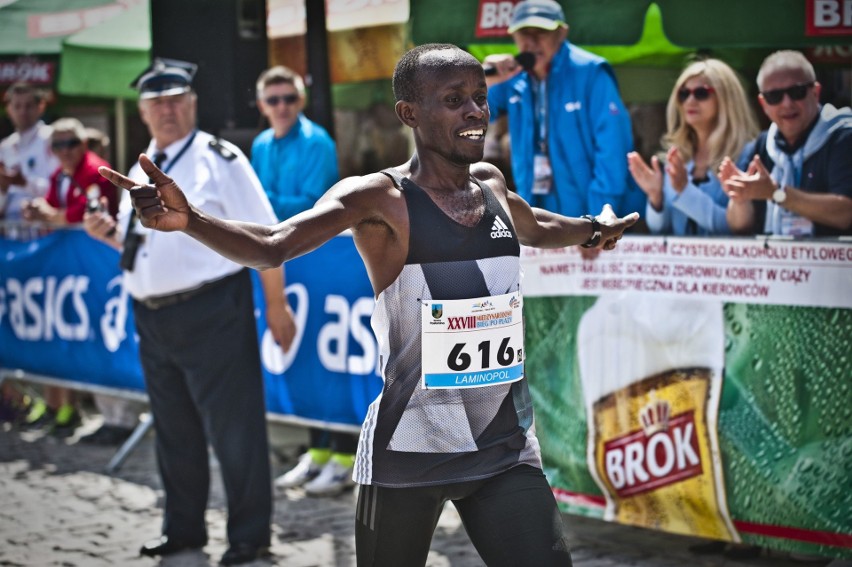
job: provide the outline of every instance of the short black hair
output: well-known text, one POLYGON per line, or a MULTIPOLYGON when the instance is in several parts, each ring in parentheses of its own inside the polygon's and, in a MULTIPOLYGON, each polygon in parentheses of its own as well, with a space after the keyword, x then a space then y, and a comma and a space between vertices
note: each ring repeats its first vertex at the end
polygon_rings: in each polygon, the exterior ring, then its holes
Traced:
POLYGON ((455 45, 447 44, 430 43, 418 46, 405 53, 398 62, 393 73, 392 86, 396 101, 403 101, 416 102, 421 100, 422 89, 420 87, 418 72, 424 66, 433 71, 453 67, 462 62, 470 64, 479 65, 478 61, 471 54, 455 45), (424 65, 420 63, 421 56, 427 53, 435 51, 448 51, 450 50, 457 52, 453 58, 434 58, 424 65))

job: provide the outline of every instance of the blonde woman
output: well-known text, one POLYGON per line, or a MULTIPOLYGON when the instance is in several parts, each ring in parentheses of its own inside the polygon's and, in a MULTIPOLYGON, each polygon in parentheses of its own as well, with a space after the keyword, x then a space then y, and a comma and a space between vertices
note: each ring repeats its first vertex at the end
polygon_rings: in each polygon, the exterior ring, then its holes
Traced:
POLYGON ((733 69, 719 59, 708 59, 692 63, 681 73, 670 96, 667 107, 667 133, 662 140, 667 150, 664 168, 656 156, 652 157, 650 167, 636 151, 627 155, 629 169, 635 181, 648 197, 646 220, 651 232, 684 235, 730 234, 726 214, 728 197, 715 173, 725 156, 739 156, 742 160, 744 147, 758 134, 758 126, 742 85, 733 69))

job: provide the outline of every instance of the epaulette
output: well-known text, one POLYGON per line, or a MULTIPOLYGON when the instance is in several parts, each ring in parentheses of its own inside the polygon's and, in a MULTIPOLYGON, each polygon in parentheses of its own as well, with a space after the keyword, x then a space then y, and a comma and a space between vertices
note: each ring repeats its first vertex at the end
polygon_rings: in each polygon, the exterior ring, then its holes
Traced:
POLYGON ((212 149, 223 158, 228 161, 232 161, 237 158, 237 154, 230 149, 224 144, 222 139, 216 138, 215 137, 210 139, 209 144, 210 148, 212 149))

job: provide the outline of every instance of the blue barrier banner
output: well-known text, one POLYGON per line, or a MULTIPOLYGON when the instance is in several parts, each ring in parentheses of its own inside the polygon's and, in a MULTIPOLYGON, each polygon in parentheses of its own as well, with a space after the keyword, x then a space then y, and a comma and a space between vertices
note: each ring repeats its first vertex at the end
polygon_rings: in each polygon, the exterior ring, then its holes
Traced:
POLYGON ((118 266, 118 251, 92 239, 80 230, 56 231, 35 240, 19 241, 0 238, 0 367, 19 368, 32 373, 103 386, 144 390, 131 309, 118 266))
MULTIPOLYGON (((257 316, 268 411, 277 414, 290 415, 337 424, 360 425, 369 405, 381 390, 381 378, 377 370, 378 348, 369 322, 374 306, 373 292, 364 266, 350 236, 338 236, 311 253, 285 263, 286 291, 296 317, 297 335, 289 352, 285 354, 275 344, 260 310, 257 316)), ((262 290, 255 273, 255 305, 261 307, 264 303, 262 290)))
MULTIPOLYGON (((130 298, 123 287, 117 252, 77 230, 61 230, 26 242, 0 238, 0 367, 21 369, 27 372, 82 383, 132 390, 144 390, 130 298)), ((268 412, 282 416, 346 426, 359 426, 370 402, 381 392, 381 380, 377 371, 377 346, 369 322, 375 302, 366 272, 350 236, 339 236, 313 252, 286 264, 286 290, 296 316, 298 332, 291 351, 283 353, 274 342, 265 322, 263 293, 257 275, 253 274, 258 334, 263 367, 268 412)))

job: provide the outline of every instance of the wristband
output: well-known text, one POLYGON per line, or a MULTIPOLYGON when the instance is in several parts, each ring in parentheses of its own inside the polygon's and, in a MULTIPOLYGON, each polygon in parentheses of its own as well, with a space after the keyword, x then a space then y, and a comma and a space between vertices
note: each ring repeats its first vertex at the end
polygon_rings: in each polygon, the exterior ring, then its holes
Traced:
POLYGON ((596 216, 588 215, 582 215, 580 218, 586 219, 590 221, 592 225, 592 234, 588 240, 584 243, 580 245, 585 248, 592 248, 598 245, 602 237, 600 230, 600 225, 596 216))

